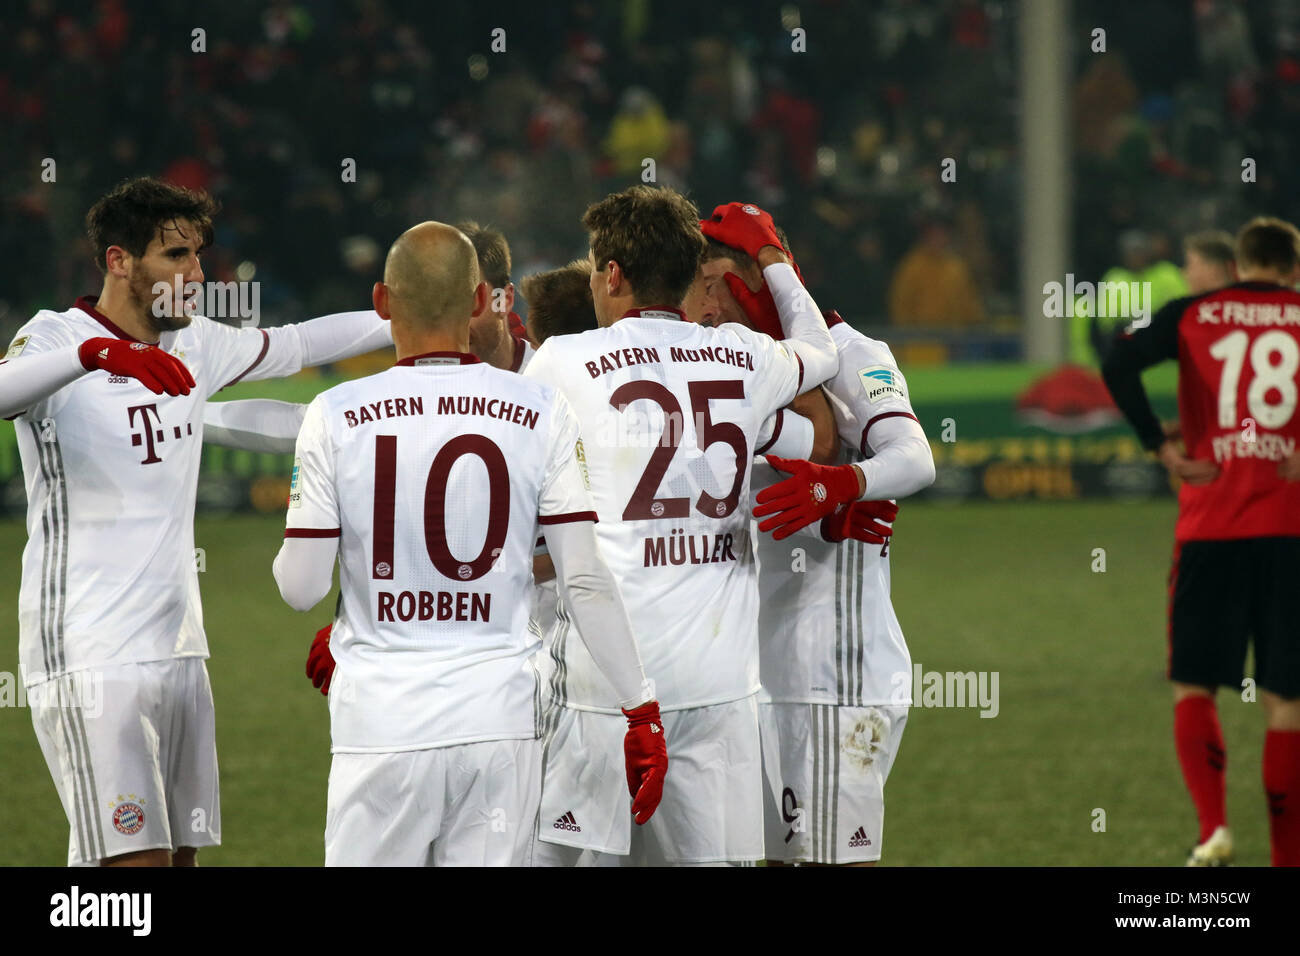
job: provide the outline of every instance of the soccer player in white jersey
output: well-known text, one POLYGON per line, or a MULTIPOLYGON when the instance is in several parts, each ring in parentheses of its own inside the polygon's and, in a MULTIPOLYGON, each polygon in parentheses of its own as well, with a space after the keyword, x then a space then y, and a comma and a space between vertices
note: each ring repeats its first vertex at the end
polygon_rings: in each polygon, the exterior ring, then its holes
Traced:
POLYGON ((757 589, 749 541, 749 471, 760 427, 776 410, 835 373, 833 346, 820 313, 798 280, 761 210, 736 205, 729 224, 752 247, 780 304, 788 338, 783 344, 742 327, 704 328, 683 321, 681 303, 697 272, 704 244, 694 204, 671 190, 638 186, 601 200, 584 215, 592 252, 591 284, 599 330, 554 337, 542 344, 525 375, 558 386, 581 421, 601 548, 618 580, 633 620, 645 624, 638 637, 648 671, 655 676, 674 763, 659 811, 646 828, 630 828, 616 764, 618 699, 572 634, 576 625, 562 595, 559 610, 568 627, 554 643, 555 666, 539 836, 539 861, 552 865, 645 863, 702 864, 755 861, 763 857, 760 759, 757 726, 757 589))
POLYGON ((291 606, 306 611, 328 593, 338 557, 342 597, 331 640, 337 665, 329 691, 333 758, 329 782, 325 844, 327 865, 526 865, 530 862, 541 781, 541 683, 532 661, 540 642, 528 627, 531 557, 540 524, 549 545, 563 599, 583 629, 591 658, 627 719, 619 784, 629 787, 638 821, 650 819, 661 796, 668 763, 653 685, 646 679, 617 584, 599 554, 577 420, 558 389, 479 362, 469 351, 470 319, 486 310, 489 298, 468 239, 450 226, 428 221, 405 232, 393 245, 374 293, 375 310, 391 320, 399 363, 391 370, 331 388, 310 403, 299 438, 284 543, 273 567, 282 595, 291 606))
MULTIPOLYGON (((824 486, 836 486, 826 476, 833 473, 848 490, 819 521, 804 526, 796 538, 760 533, 756 536, 761 604, 759 628, 764 701, 760 708, 764 763, 766 842, 768 863, 871 865, 881 857, 885 783, 897 753, 910 704, 911 659, 889 595, 888 523, 898 509, 889 501, 918 492, 935 479, 930 447, 910 405, 906 383, 887 345, 857 332, 832 311, 826 318, 839 355, 839 371, 823 388, 830 401, 841 446, 837 469, 770 458, 786 468, 815 469, 824 486)), ((775 329, 755 290, 761 285, 758 267, 747 254, 710 239, 703 271, 719 299, 721 319, 775 329)), ((783 476, 765 460, 754 465, 754 485, 761 501, 783 476)), ((792 525, 799 521, 793 512, 767 520, 792 525)))
MULTIPOLYGON (((515 286, 510 279, 511 255, 507 240, 501 232, 470 220, 457 222, 454 227, 469 239, 474 248, 480 276, 489 286, 489 308, 470 319, 470 352, 482 362, 512 372, 522 372, 536 349, 522 332, 522 322, 514 312, 515 286)), ((328 624, 317 631, 310 646, 305 671, 314 686, 327 696, 335 663, 330 650, 332 624, 328 624)))
POLYGON ((276 329, 234 328, 185 311, 184 284, 203 281, 198 255, 211 239, 214 205, 207 196, 143 177, 125 182, 97 202, 87 215, 87 228, 104 280, 102 290, 63 312, 42 310, 21 328, 0 365, 0 415, 15 420, 28 500, 27 535, 19 599, 20 661, 38 739, 70 825, 69 864, 194 865, 198 847, 220 843, 221 826, 212 698, 204 660, 208 655, 193 553, 193 520, 206 399, 233 381, 272 378, 383 346, 391 340, 387 327, 373 312, 344 313, 276 329), (155 282, 179 290, 170 308, 153 308, 155 282))

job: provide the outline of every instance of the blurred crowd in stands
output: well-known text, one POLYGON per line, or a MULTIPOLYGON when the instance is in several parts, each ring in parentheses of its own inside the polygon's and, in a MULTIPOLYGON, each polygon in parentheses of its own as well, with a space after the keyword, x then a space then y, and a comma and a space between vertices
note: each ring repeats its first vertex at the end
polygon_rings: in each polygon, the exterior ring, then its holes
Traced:
MULTIPOLYGON (((472 218, 504 230, 513 247, 516 279, 586 252, 580 217, 588 202, 638 180, 652 158, 656 181, 689 191, 705 215, 718 203, 745 198, 773 211, 818 298, 859 325, 1018 325, 1019 206, 1016 1, 1012 0, 707 0, 578 0, 566 3, 428 3, 421 0, 282 0, 183 7, 126 0, 14 0, 0 32, 0 331, 10 331, 40 306, 63 306, 99 285, 81 223, 90 202, 121 178, 146 172, 211 192, 222 202, 215 245, 203 258, 208 280, 257 279, 271 322, 365 306, 388 242, 415 221, 472 218), (956 183, 940 181, 944 158, 956 159, 956 183), (346 158, 356 161, 356 182, 340 181, 346 158), (55 160, 56 182, 41 181, 45 159, 55 160)), ((1094 279, 1119 262, 1118 235, 1139 228, 1178 254, 1182 235, 1207 227, 1234 228, 1252 212, 1297 215, 1297 128, 1300 124, 1300 0, 1168 0, 1162 3, 1080 0, 1072 6, 1073 272, 1094 279), (1106 53, 1089 49, 1096 26, 1107 30, 1106 53), (1241 181, 1245 157, 1256 160, 1256 182, 1241 181)))

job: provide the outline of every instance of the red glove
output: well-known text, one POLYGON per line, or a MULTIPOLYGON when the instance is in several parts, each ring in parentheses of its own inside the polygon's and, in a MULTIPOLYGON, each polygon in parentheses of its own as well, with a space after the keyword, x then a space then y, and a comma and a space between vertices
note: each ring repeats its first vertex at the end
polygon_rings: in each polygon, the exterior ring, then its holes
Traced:
POLYGON ((629 725, 624 744, 627 779, 633 801, 631 809, 637 824, 644 824, 650 819, 661 800, 668 761, 666 741, 658 703, 653 700, 631 711, 623 710, 629 725))
POLYGON ((776 232, 774 221, 769 214, 753 204, 734 202, 716 207, 711 218, 701 221, 701 229, 707 237, 745 252, 757 261, 759 252, 764 246, 773 245, 788 255, 776 232))
POLYGON ((331 681, 335 666, 335 661, 330 650, 329 643, 332 627, 332 623, 318 631, 310 648, 306 666, 306 675, 312 682, 314 687, 319 688, 322 694, 328 696, 331 681))
POLYGON ((723 277, 732 295, 750 320, 755 329, 779 340, 784 338, 778 310, 771 292, 765 283, 758 292, 752 292, 739 277, 732 273, 725 273, 723 277))
POLYGON ((898 504, 888 500, 858 501, 840 505, 829 515, 821 520, 821 534, 824 540, 836 543, 849 539, 874 544, 886 544, 893 532, 892 524, 898 513, 898 504))
POLYGON ((860 494, 859 471, 851 465, 823 466, 804 460, 788 460, 767 454, 766 459, 771 466, 792 476, 758 492, 754 517, 772 516, 759 524, 759 531, 772 531, 774 540, 782 540, 801 528, 829 515, 841 504, 848 504, 856 500, 860 494))
POLYGON ((187 367, 178 359, 154 345, 114 338, 103 337, 88 339, 81 343, 78 352, 81 363, 88 370, 102 369, 113 374, 135 378, 156 394, 187 395, 196 384, 187 367))

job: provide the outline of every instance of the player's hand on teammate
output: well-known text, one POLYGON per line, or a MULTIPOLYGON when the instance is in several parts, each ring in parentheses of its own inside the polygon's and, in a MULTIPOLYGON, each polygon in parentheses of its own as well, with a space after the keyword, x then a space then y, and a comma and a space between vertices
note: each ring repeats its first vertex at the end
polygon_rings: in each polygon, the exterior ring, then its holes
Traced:
POLYGON ((898 505, 890 500, 856 501, 840 505, 829 515, 822 519, 821 534, 825 541, 836 543, 851 539, 873 544, 884 544, 893 536, 892 524, 899 511, 898 505))
POLYGON ((717 206, 710 218, 701 221, 701 229, 707 237, 726 245, 744 251, 757 261, 761 249, 767 246, 774 246, 789 258, 789 252, 780 241, 772 216, 753 204, 733 202, 717 206))
POLYGON ((1185 455, 1175 440, 1166 440, 1160 447, 1157 453, 1159 459, 1169 472, 1191 485, 1202 485, 1210 483, 1219 476, 1219 468, 1214 463, 1204 460, 1190 458, 1185 455))
POLYGON ((78 349, 81 364, 88 370, 101 369, 113 374, 135 378, 156 394, 166 393, 172 396, 187 395, 196 384, 192 375, 183 362, 155 345, 115 338, 102 337, 85 340, 78 349))
POLYGON ((758 492, 754 516, 767 519, 760 522, 759 531, 772 532, 774 540, 781 540, 798 530, 831 514, 839 505, 853 503, 861 494, 860 471, 852 465, 825 466, 802 460, 792 460, 766 455, 766 459, 772 467, 791 476, 758 492))
POLYGON ((651 818, 661 800, 668 761, 665 733, 657 701, 653 700, 632 710, 623 710, 629 724, 624 743, 626 769, 629 791, 633 801, 631 809, 637 824, 644 824, 651 818))
POLYGON ((779 312, 773 296, 765 282, 756 293, 751 291, 742 279, 734 273, 727 272, 723 275, 723 279, 735 300, 750 320, 754 328, 777 339, 784 338, 779 312))
POLYGON ((331 681, 335 666, 329 644, 332 628, 332 623, 318 631, 312 643, 306 663, 306 675, 312 682, 314 687, 319 688, 323 695, 328 696, 331 681))

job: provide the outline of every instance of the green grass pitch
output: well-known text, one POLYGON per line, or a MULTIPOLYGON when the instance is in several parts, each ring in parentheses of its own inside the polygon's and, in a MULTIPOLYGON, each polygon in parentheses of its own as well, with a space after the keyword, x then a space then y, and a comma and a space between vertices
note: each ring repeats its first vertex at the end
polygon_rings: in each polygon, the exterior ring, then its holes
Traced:
MULTIPOLYGON (((1197 834, 1172 747, 1170 690, 1165 680, 1164 592, 1175 504, 1161 503, 904 504, 893 549, 894 600, 915 660, 928 671, 998 671, 1000 711, 990 720, 973 709, 914 708, 886 791, 885 865, 1178 865, 1197 834), (1095 548, 1105 548, 1106 571, 1093 572, 1095 548), (1105 811, 1105 832, 1094 831, 1095 810, 1105 811)), ((200 518, 195 543, 205 549, 206 569, 201 578, 218 722, 224 844, 200 855, 204 865, 319 865, 321 861, 328 757, 327 705, 302 674, 313 631, 331 618, 333 596, 302 616, 280 602, 269 568, 281 539, 281 517, 200 518)), ((0 806, 22 810, 0 838, 0 865, 60 865, 66 860, 67 826, 24 708, 0 707, 0 806)), ((1221 691, 1220 709, 1229 755, 1229 813, 1242 865, 1267 865, 1268 843, 1259 768, 1264 723, 1261 705, 1221 691)), ((0 671, 17 674, 16 597, 24 529, 15 521, 0 526, 0 671)))

